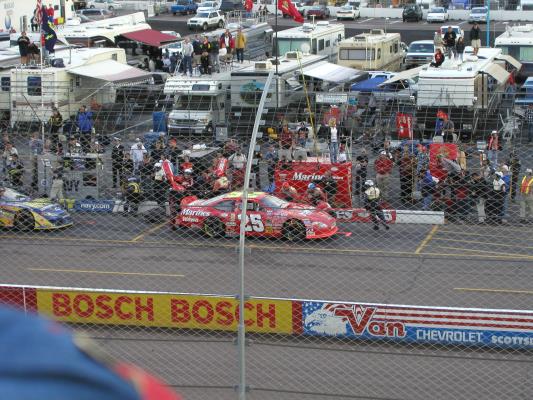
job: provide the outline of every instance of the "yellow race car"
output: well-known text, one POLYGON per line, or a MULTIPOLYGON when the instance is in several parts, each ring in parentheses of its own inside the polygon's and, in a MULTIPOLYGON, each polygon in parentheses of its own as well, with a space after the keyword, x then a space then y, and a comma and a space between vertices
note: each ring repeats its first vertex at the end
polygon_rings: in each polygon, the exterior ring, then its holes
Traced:
POLYGON ((12 189, 0 187, 0 227, 12 227, 18 230, 24 231, 37 230, 47 230, 64 228, 73 225, 72 219, 69 213, 59 205, 47 199, 33 199, 12 189))

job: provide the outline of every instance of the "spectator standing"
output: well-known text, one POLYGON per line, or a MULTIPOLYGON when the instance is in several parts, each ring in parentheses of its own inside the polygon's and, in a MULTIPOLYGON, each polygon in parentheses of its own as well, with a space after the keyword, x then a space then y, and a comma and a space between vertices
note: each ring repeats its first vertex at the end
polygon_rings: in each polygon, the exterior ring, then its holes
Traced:
POLYGON ((376 174, 376 184, 380 192, 381 198, 388 201, 389 189, 390 177, 393 167, 393 162, 388 156, 386 151, 381 151, 380 154, 374 163, 374 167, 376 174))
POLYGON ((533 104, 530 104, 527 109, 526 112, 526 116, 528 127, 528 143, 533 143, 533 104))
POLYGON ((212 38, 214 39, 210 42, 209 55, 209 62, 213 70, 215 70, 217 73, 220 72, 219 51, 220 47, 219 44, 219 40, 216 38, 212 38))
POLYGON ((437 30, 434 35, 434 45, 435 49, 440 48, 442 51, 444 48, 444 44, 442 36, 439 30, 437 30))
POLYGON ((154 59, 152 58, 150 58, 148 64, 148 70, 151 72, 155 72, 156 70, 156 63, 154 59))
POLYGON ((18 157, 18 152, 16 148, 9 142, 5 142, 4 146, 4 150, 2 156, 2 160, 3 172, 7 174, 7 166, 12 160, 12 156, 17 155, 18 157))
POLYGON ((9 180, 12 186, 18 189, 22 188, 23 184, 24 167, 23 163, 19 159, 18 154, 12 154, 11 158, 6 167, 9 180))
POLYGON ((21 31, 21 35, 17 40, 17 44, 18 44, 21 61, 22 64, 27 64, 28 62, 28 48, 31 42, 25 31, 21 31))
POLYGON ((207 37, 204 37, 204 39, 201 45, 201 49, 202 51, 200 60, 201 68, 201 73, 204 74, 211 74, 212 70, 211 66, 209 62, 209 55, 211 47, 211 45, 207 37))
POLYGON ((328 132, 330 152, 330 163, 337 163, 337 157, 339 149, 339 131, 337 127, 336 120, 335 118, 331 118, 328 123, 328 132))
POLYGON ((193 48, 193 62, 195 66, 196 66, 200 65, 202 52, 202 43, 199 36, 197 34, 192 42, 193 48))
POLYGON ((177 174, 179 170, 179 160, 180 150, 177 145, 177 142, 175 138, 171 138, 168 142, 167 148, 165 149, 164 154, 167 160, 168 159, 171 163, 175 174, 177 174))
POLYGON ((280 149, 284 149, 287 150, 292 148, 293 144, 293 134, 290 130, 287 123, 285 121, 282 126, 282 129, 279 135, 279 143, 280 149))
POLYGON ((505 191, 504 196, 504 200, 503 207, 501 211, 501 221, 503 222, 507 222, 508 209, 509 205, 510 198, 509 193, 511 185, 511 176, 509 167, 507 165, 503 165, 501 168, 502 175, 503 173, 502 179, 504 182, 507 190, 505 191))
POLYGON ((87 110, 86 105, 82 105, 79 109, 76 119, 77 126, 80 132, 80 143, 85 154, 89 151, 90 147, 93 125, 93 119, 92 121, 93 113, 87 110))
POLYGON ((62 116, 57 108, 54 108, 48 122, 50 128, 51 140, 52 150, 56 152, 59 142, 59 131, 63 125, 63 120, 62 116))
POLYGON ((480 37, 481 39, 481 34, 479 26, 477 22, 474 22, 472 29, 471 27, 470 36, 471 45, 473 48, 473 55, 477 56, 479 49, 481 46, 481 42, 480 37))
POLYGON ((331 170, 327 170, 324 174, 322 179, 320 182, 321 186, 322 186, 327 197, 327 201, 332 207, 336 207, 335 197, 337 193, 337 181, 333 178, 331 170))
POLYGON ((489 184, 480 173, 474 172, 472 175, 470 182, 470 191, 472 199, 475 203, 478 217, 478 223, 484 223, 485 221, 486 215, 485 211, 486 201, 491 190, 491 188, 489 184))
POLYGON ((441 66, 444 61, 445 58, 444 55, 440 49, 441 48, 437 48, 434 57, 434 61, 430 63, 430 66, 433 67, 437 68, 441 66))
POLYGON ((456 52, 459 57, 460 61, 463 62, 465 46, 464 39, 461 35, 457 40, 456 45, 456 52))
POLYGON ((125 151, 124 147, 121 143, 121 139, 117 137, 113 137, 114 142, 111 154, 112 166, 112 178, 113 182, 112 187, 116 188, 118 183, 119 187, 122 180, 121 172, 122 174, 122 167, 124 156, 124 151, 125 151))
POLYGON ((497 224, 501 222, 501 218, 503 207, 504 207, 505 193, 507 190, 504 180, 502 179, 503 173, 499 171, 494 174, 492 181, 492 187, 487 200, 486 212, 487 216, 487 222, 491 224, 497 224))
POLYGON ((184 43, 182 50, 183 57, 182 61, 183 65, 183 74, 185 75, 189 74, 189 76, 192 76, 192 58, 194 53, 194 49, 192 44, 190 42, 189 37, 185 38, 184 43))
POLYGON ((366 150, 365 148, 362 148, 360 154, 356 157, 355 170, 355 190, 357 195, 362 195, 363 193, 364 182, 366 181, 368 164, 369 162, 366 150))
POLYGON ((417 188, 422 198, 422 210, 430 210, 432 202, 436 184, 436 178, 433 178, 429 170, 425 171, 420 171, 418 180, 417 184, 417 188))
POLYGON ((453 30, 451 26, 450 25, 444 35, 443 40, 446 48, 447 54, 447 58, 451 58, 453 54, 454 59, 456 56, 456 50, 455 46, 457 37, 456 33, 453 30))
POLYGON ((63 177, 64 173, 63 160, 62 158, 58 158, 56 167, 52 171, 53 176, 52 177, 52 183, 50 191, 49 198, 53 201, 57 201, 62 202, 64 199, 64 184, 63 177))
POLYGON ((519 189, 517 185, 521 167, 521 163, 516 151, 517 150, 512 150, 509 158, 506 165, 508 165, 510 169, 511 174, 511 178, 509 190, 511 198, 511 200, 515 200, 516 194, 519 189))
POLYGON ((489 161, 492 168, 495 169, 498 167, 498 156, 500 148, 499 145, 499 139, 497 131, 493 130, 489 136, 487 146, 487 157, 489 161))
POLYGON ((150 153, 152 160, 157 163, 163 159, 163 155, 165 150, 164 148, 164 144, 163 142, 158 140, 154 144, 152 149, 150 153))
POLYGON ((241 28, 239 28, 238 31, 236 38, 235 45, 236 53, 238 62, 243 63, 244 59, 244 51, 247 43, 247 39, 241 28))
POLYGON ((39 137, 38 133, 34 132, 31 136, 31 138, 29 142, 29 146, 31 155, 35 156, 43 154, 44 143, 43 142, 39 137))
POLYGON ((235 40, 228 29, 226 29, 226 30, 221 36, 219 42, 219 48, 224 48, 227 50, 227 54, 232 54, 235 48, 235 40))
POLYGON ((414 156, 409 153, 408 149, 404 149, 403 153, 399 161, 400 187, 400 198, 403 204, 407 204, 410 203, 411 198, 413 191, 413 185, 415 177, 416 167, 416 160, 414 156))
POLYGON ((531 168, 527 168, 523 177, 521 181, 520 188, 520 193, 521 197, 520 202, 520 216, 521 222, 526 223, 533 218, 533 171, 531 168))
POLYGON ((170 73, 171 66, 171 62, 169 57, 165 56, 162 61, 163 65, 162 70, 165 72, 170 73))
POLYGON ((137 138, 135 143, 131 146, 130 153, 131 159, 133 163, 133 172, 138 174, 140 166, 143 164, 144 160, 144 155, 148 152, 139 138, 137 138))

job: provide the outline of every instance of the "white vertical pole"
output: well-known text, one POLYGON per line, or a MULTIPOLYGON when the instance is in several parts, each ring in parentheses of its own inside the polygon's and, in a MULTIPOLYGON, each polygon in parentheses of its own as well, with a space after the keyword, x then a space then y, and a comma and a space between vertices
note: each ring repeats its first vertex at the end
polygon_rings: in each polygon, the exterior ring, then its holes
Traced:
POLYGON ((258 130, 267 96, 273 77, 273 72, 271 71, 267 78, 257 111, 249 147, 244 180, 241 202, 242 207, 240 217, 239 250, 239 310, 238 333, 239 379, 239 385, 238 390, 239 396, 239 400, 246 400, 246 394, 245 347, 245 326, 244 322, 245 304, 246 299, 245 295, 244 270, 245 240, 245 233, 249 184, 252 164, 255 148, 258 130))

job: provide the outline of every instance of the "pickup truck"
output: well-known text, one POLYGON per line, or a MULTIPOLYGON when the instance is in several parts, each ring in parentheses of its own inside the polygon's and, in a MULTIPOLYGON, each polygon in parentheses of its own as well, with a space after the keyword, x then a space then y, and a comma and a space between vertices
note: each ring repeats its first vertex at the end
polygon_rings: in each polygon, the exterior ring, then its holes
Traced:
POLYGON ((195 14, 198 6, 199 5, 192 0, 177 0, 175 4, 171 6, 170 11, 171 11, 173 15, 177 15, 179 13, 183 15, 191 14, 195 14))

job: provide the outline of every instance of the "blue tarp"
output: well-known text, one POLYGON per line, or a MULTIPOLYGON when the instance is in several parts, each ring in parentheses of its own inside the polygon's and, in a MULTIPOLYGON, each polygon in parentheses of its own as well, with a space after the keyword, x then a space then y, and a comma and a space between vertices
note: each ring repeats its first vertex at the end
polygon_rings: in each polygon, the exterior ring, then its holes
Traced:
POLYGON ((368 92, 379 91, 383 89, 379 87, 379 85, 387 80, 387 78, 385 77, 377 77, 369 79, 354 84, 350 86, 350 91, 368 92))

